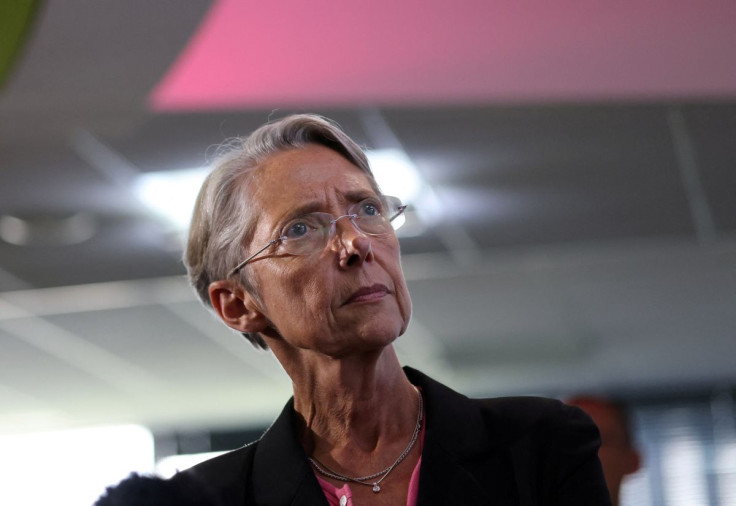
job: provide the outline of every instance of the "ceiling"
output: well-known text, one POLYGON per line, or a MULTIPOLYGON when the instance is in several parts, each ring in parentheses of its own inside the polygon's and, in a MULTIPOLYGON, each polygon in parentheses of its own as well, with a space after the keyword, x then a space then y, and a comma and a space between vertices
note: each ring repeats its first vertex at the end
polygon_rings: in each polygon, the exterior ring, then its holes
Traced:
POLYGON ((22 222, 30 238, 24 246, 0 241, 0 432, 101 423, 137 422, 160 428, 247 426, 268 423, 289 395, 289 380, 269 353, 257 351, 206 313, 185 283, 178 236, 138 202, 130 186, 139 173, 204 166, 213 145, 291 111, 316 111, 336 120, 360 143, 373 148, 402 147, 416 165, 446 212, 422 235, 400 239, 415 311, 409 331, 397 343, 402 359, 469 395, 602 391, 625 395, 732 387, 736 382, 736 65, 735 3, 725 2, 624 2, 582 10, 572 2, 466 2, 450 9, 442 2, 320 2, 249 3, 221 0, 94 2, 50 0, 42 3, 14 70, 0 93, 0 228, 7 240, 22 222))

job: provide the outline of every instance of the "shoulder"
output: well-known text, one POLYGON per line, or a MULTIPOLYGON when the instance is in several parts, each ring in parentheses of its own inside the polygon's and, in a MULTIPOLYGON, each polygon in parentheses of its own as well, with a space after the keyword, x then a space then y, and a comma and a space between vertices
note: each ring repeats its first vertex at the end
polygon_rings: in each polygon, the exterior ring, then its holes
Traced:
POLYGON ((258 441, 205 461, 175 475, 171 480, 175 482, 179 481, 194 480, 198 482, 207 484, 208 488, 219 496, 223 504, 242 504, 245 500, 247 485, 252 468, 253 456, 258 445, 258 441))
POLYGON ((536 434, 543 437, 564 434, 577 434, 585 438, 592 438, 597 440, 598 434, 597 428, 590 417, 579 408, 567 405, 558 400, 538 397, 503 397, 490 399, 477 399, 470 401, 476 404, 483 414, 484 419, 488 425, 499 432, 499 436, 509 439, 513 439, 536 434))
POLYGON ((239 474, 249 466, 253 455, 258 445, 258 441, 249 444, 200 463, 190 469, 193 472, 197 474, 204 474, 221 473, 223 469, 230 469, 234 473, 239 474))
POLYGON ((567 405, 558 400, 548 398, 525 396, 478 399, 469 398, 435 381, 416 370, 406 367, 405 371, 412 383, 421 387, 426 399, 428 419, 435 422, 442 427, 473 434, 483 430, 490 436, 489 443, 509 442, 526 437, 537 437, 542 438, 563 433, 578 434, 584 439, 591 439, 597 443, 598 434, 597 429, 590 417, 578 408, 567 405))
POLYGON ((489 430, 493 431, 496 442, 507 451, 518 479, 527 485, 519 490, 519 494, 539 502, 544 498, 552 504, 610 504, 599 460, 597 456, 600 440, 598 429, 590 417, 580 409, 563 403, 557 400, 535 397, 511 397, 505 398, 476 400, 489 430))
POLYGON ((446 464, 448 459, 453 459, 480 482, 488 481, 489 476, 508 476, 503 484, 493 481, 499 488, 515 482, 515 493, 526 504, 549 504, 553 505, 584 504, 609 505, 609 501, 597 455, 600 440, 598 430, 590 417, 578 408, 566 405, 558 400, 538 397, 507 397, 487 399, 471 399, 410 368, 404 370, 413 384, 421 387, 426 399, 427 427, 425 449, 443 449, 433 451, 432 455, 446 464))

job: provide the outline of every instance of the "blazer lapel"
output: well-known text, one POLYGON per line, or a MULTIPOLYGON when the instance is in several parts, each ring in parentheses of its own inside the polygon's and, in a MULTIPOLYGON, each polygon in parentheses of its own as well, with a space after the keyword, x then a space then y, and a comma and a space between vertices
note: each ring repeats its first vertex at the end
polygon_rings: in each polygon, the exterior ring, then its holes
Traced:
POLYGON ((418 504, 471 504, 475 505, 492 504, 487 492, 488 484, 479 482, 465 464, 475 457, 488 452, 490 443, 485 425, 478 409, 469 399, 432 380, 416 370, 406 367, 404 369, 411 382, 422 389, 426 408, 426 427, 420 474, 418 504))
POLYGON ((466 470, 458 461, 456 456, 447 452, 440 446, 426 447, 422 457, 419 491, 417 505, 445 505, 470 504, 475 506, 491 504, 489 497, 473 475, 466 470))
MULTIPOLYGON (((508 454, 490 440, 488 429, 478 408, 471 400, 432 380, 407 366, 404 370, 411 382, 422 389, 427 415, 417 504, 421 506, 439 504, 472 504, 476 506, 490 504, 499 499, 499 504, 507 504, 500 495, 491 496, 496 487, 488 481, 494 476, 504 479, 503 472, 479 472, 473 465, 492 452, 504 457, 508 454)), ((260 440, 254 456, 251 496, 253 503, 265 506, 329 506, 327 501, 311 468, 296 435, 295 413, 292 398, 277 419, 260 440)))
POLYGON ((253 496, 254 504, 269 506, 297 505, 302 506, 328 506, 327 501, 311 468, 304 452, 296 437, 295 416, 292 397, 281 414, 260 440, 254 457, 253 476, 253 496))

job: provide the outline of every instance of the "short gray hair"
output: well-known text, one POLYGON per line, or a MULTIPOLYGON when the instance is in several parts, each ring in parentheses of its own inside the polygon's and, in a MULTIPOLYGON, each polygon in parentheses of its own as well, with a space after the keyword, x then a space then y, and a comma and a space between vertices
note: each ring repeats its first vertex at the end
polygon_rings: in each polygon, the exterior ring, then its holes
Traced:
MULTIPOLYGON (((221 146, 212 165, 212 170, 203 184, 196 201, 183 260, 187 269, 189 280, 201 300, 207 307, 212 308, 208 288, 212 282, 226 278, 229 271, 243 259, 244 252, 253 235, 256 215, 252 206, 249 193, 256 170, 267 158, 281 152, 305 147, 310 144, 322 145, 340 154, 366 174, 373 189, 380 195, 380 191, 371 170, 365 152, 335 122, 315 114, 296 114, 265 124, 246 137, 233 139, 221 146)), ((248 292, 259 301, 258 288, 245 268, 239 278, 248 292)), ((245 337, 256 347, 267 349, 267 344, 258 333, 244 333, 245 337)))

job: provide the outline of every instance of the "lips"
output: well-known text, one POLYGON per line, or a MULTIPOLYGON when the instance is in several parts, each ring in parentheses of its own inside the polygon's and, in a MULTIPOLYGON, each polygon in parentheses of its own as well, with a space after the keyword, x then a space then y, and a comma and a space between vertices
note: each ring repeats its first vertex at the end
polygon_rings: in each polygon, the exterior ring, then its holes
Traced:
POLYGON ((360 302, 368 302, 381 299, 389 292, 386 286, 382 284, 375 284, 370 286, 361 288, 356 291, 345 301, 344 305, 360 302))

